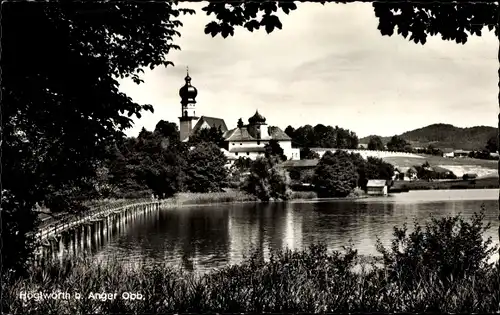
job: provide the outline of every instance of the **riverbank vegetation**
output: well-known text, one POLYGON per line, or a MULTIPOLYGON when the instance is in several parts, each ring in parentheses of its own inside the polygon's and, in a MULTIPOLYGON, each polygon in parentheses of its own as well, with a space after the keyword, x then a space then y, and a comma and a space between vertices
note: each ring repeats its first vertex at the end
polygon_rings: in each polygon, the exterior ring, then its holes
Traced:
POLYGON ((461 179, 457 180, 435 181, 415 180, 417 181, 395 181, 391 189, 416 190, 436 190, 459 189, 492 189, 499 188, 499 177, 488 177, 472 180, 465 180, 461 179))
POLYGON ((391 185, 391 180, 394 173, 394 167, 389 163, 385 162, 381 159, 372 157, 365 159, 358 153, 348 153, 344 151, 338 150, 333 152, 329 151, 325 152, 315 167, 302 168, 298 167, 289 169, 289 173, 291 180, 291 187, 295 190, 306 190, 315 191, 321 197, 333 198, 340 197, 345 197, 351 195, 362 195, 366 188, 369 179, 381 179, 386 180, 388 185, 391 185))
POLYGON ((166 265, 143 265, 132 270, 117 262, 97 263, 82 258, 49 264, 44 267, 32 267, 28 276, 21 279, 5 279, 2 283, 2 309, 4 313, 29 314, 139 313, 224 312, 457 312, 493 313, 500 311, 500 265, 487 263, 495 249, 491 247, 491 239, 484 240, 482 236, 490 224, 483 224, 484 214, 482 210, 468 221, 458 216, 432 220, 424 226, 415 224, 411 233, 406 226, 395 228, 391 246, 385 247, 378 241, 377 249, 381 256, 368 262, 362 262, 356 250, 348 246, 342 251, 328 252, 326 246, 317 243, 302 251, 273 251, 267 260, 257 251, 243 262, 204 274, 197 274, 166 265), (23 300, 20 296, 21 292, 51 293, 60 291, 72 294, 68 299, 23 300), (90 293, 117 293, 115 299, 90 299, 90 293), (124 300, 121 295, 126 292, 141 294, 142 300, 124 300), (76 292, 81 294, 81 299, 74 298, 76 292))

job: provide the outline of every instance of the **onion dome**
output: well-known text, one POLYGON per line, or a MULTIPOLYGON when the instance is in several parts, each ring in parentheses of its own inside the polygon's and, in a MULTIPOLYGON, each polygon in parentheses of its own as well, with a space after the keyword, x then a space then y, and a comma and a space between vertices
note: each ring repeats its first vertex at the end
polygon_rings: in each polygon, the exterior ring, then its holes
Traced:
POLYGON ((179 89, 179 95, 181 98, 181 103, 185 104, 190 103, 196 103, 197 90, 194 86, 191 85, 191 78, 189 75, 189 73, 187 69, 187 74, 185 78, 185 85, 179 89))
POLYGON ((265 124, 266 120, 266 118, 260 114, 259 115, 258 109, 255 114, 251 117, 248 120, 250 124, 255 125, 260 125, 265 124))

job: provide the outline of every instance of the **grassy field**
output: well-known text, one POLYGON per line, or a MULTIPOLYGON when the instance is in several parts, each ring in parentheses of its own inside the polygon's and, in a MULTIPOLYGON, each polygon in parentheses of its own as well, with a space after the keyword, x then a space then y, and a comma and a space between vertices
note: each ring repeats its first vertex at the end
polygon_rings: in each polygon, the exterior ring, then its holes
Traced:
POLYGON ((416 165, 421 165, 427 161, 428 161, 430 165, 455 165, 459 166, 466 165, 474 165, 474 166, 492 169, 498 169, 498 161, 494 160, 487 160, 467 158, 445 158, 441 156, 425 155, 420 155, 424 158, 400 157, 388 157, 382 159, 392 164, 403 167, 408 167, 416 165))
POLYGON ((464 189, 478 189, 499 188, 499 181, 498 177, 489 177, 487 178, 478 179, 474 181, 455 180, 445 181, 434 181, 430 182, 426 181, 395 181, 392 189, 396 189, 407 188, 410 190, 429 190, 464 189))

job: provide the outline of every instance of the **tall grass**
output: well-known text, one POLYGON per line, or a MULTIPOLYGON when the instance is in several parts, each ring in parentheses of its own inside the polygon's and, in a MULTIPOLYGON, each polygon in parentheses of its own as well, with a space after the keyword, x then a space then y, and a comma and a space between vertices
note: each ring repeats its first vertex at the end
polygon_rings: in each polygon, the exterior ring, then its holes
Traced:
POLYGON ((352 267, 358 261, 356 251, 349 249, 343 252, 327 253, 325 246, 315 245, 303 251, 274 251, 266 262, 257 252, 241 264, 203 275, 198 275, 164 265, 151 265, 131 270, 116 262, 104 264, 94 263, 89 259, 69 260, 40 268, 33 268, 28 279, 2 282, 2 308, 5 313, 26 314, 64 314, 119 313, 238 312, 464 312, 495 312, 500 310, 500 270, 498 264, 486 273, 469 275, 446 282, 439 278, 438 274, 430 271, 413 287, 404 286, 404 278, 390 277, 384 267, 373 267, 368 271, 362 267, 361 273, 352 271, 352 267), (23 300, 19 298, 22 291, 49 293, 58 291, 71 293, 70 299, 23 300), (117 293, 116 299, 102 300, 89 298, 90 293, 117 293), (123 292, 141 293, 143 300, 124 300, 123 292), (81 299, 75 299, 75 293, 81 293, 81 299))
POLYGON ((314 199, 318 198, 317 195, 317 193, 313 191, 292 191, 291 197, 289 197, 293 200, 302 199, 314 199))
MULTIPOLYGON (((232 190, 226 192, 204 193, 179 193, 174 196, 171 200, 173 204, 181 205, 198 204, 223 203, 230 202, 239 202, 256 201, 257 199, 253 196, 237 190, 232 190)), ((167 204, 169 203, 167 200, 167 204)))
MULTIPOLYGON (((209 193, 179 193, 165 202, 165 206, 193 205, 200 204, 209 204, 224 203, 235 202, 233 203, 242 202, 256 202, 259 200, 254 196, 238 190, 229 190, 225 192, 209 193)), ((312 199, 317 198, 316 192, 292 192, 291 199, 312 199)))
POLYGON ((64 314, 117 313, 242 312, 434 312, 489 313, 500 312, 500 260, 494 264, 486 263, 496 249, 491 247, 491 238, 485 241, 482 236, 490 226, 483 224, 484 209, 467 222, 460 216, 432 220, 423 228, 416 223, 413 233, 408 234, 406 227, 395 228, 391 248, 385 248, 379 243, 376 248, 383 256, 378 258, 360 257, 352 247, 329 253, 324 245, 313 245, 302 251, 281 250, 272 252, 269 259, 264 260, 261 252, 255 252, 241 264, 227 267, 202 275, 192 273, 163 264, 143 264, 137 268, 129 268, 115 260, 105 263, 95 262, 90 258, 53 262, 43 267, 32 266, 28 277, 16 280, 2 273, 2 309, 3 313, 28 314, 64 314), (70 295, 67 299, 22 300, 22 292, 37 292, 41 293, 66 292, 70 295), (117 294, 111 299, 91 298, 90 293, 117 294), (130 300, 124 299, 123 293, 139 293, 143 299, 130 300), (76 299, 76 293, 82 296, 76 299))

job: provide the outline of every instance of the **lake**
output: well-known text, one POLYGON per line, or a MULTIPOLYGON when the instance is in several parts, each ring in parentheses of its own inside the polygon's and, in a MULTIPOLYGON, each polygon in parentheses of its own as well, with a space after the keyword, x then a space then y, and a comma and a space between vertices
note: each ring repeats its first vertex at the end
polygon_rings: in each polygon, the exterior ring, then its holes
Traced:
POLYGON ((90 249, 97 260, 106 260, 113 256, 126 263, 142 261, 163 262, 202 272, 240 262, 252 250, 260 250, 267 256, 270 249, 286 248, 301 249, 313 243, 323 242, 331 249, 340 249, 345 245, 352 244, 362 256, 376 254, 375 245, 378 237, 386 246, 390 244, 394 226, 401 226, 406 222, 410 230, 415 218, 420 224, 428 221, 431 215, 439 217, 461 213, 465 218, 469 218, 484 205, 486 210, 486 220, 493 224, 486 237, 491 236, 497 245, 499 189, 487 189, 485 190, 441 190, 413 191, 385 197, 377 197, 355 200, 294 201, 289 203, 256 204, 252 203, 209 206, 187 206, 176 209, 162 209, 141 215, 137 218, 127 223, 125 227, 114 229, 108 240, 94 246, 90 249))

